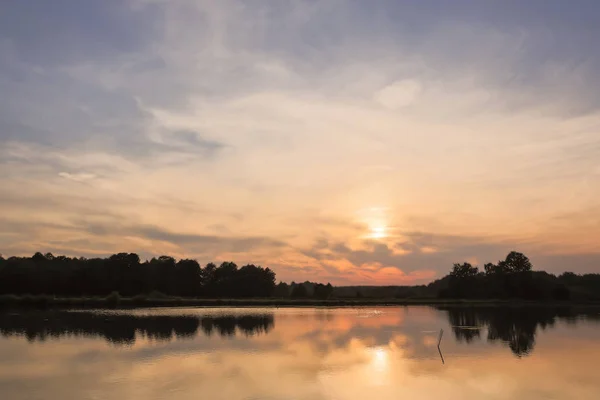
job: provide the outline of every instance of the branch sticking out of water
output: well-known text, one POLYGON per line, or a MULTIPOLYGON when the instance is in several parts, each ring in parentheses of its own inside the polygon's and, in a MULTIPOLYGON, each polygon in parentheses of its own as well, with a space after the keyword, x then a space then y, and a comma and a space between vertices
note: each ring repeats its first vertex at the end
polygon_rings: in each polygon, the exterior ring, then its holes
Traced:
POLYGON ((441 341, 443 336, 443 329, 441 329, 438 341, 438 351, 440 355, 442 362, 442 364, 446 364, 445 363, 441 350, 440 345, 441 345, 441 341))

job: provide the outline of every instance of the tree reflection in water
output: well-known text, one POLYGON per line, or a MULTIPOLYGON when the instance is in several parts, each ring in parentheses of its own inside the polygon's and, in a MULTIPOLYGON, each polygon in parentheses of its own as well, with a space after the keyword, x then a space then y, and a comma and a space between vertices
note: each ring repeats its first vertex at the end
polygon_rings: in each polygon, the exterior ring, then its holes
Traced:
MULTIPOLYGON (((137 338, 146 338, 157 341, 169 341, 174 339, 191 338, 201 335, 232 338, 237 335, 250 336, 269 333, 274 327, 274 313, 250 313, 244 314, 233 311, 225 311, 221 314, 189 315, 148 315, 114 312, 70 311, 29 311, 21 313, 0 313, 0 334, 7 337, 14 336, 26 337, 30 342, 67 337, 81 337, 100 338, 117 345, 133 345, 137 338)), ((481 340, 485 335, 488 342, 505 343, 516 356, 521 357, 528 355, 535 347, 536 334, 538 330, 553 327, 559 320, 573 325, 582 319, 600 321, 598 309, 578 309, 570 307, 557 308, 549 307, 511 307, 456 306, 438 308, 446 313, 455 338, 458 342, 471 343, 481 340)), ((330 329, 336 329, 336 323, 319 317, 320 322, 331 323, 330 329)), ((380 328, 375 327, 368 333, 376 337, 380 332, 380 328)), ((358 329, 352 336, 368 334, 358 329)), ((340 332, 341 338, 349 332, 340 332)), ((322 332, 320 327, 314 333, 322 332)))
POLYGON ((440 310, 446 311, 456 340, 460 342, 470 343, 481 338, 482 331, 487 330, 487 341, 492 342, 501 342, 507 344, 514 354, 518 357, 526 356, 534 349, 536 333, 538 328, 544 329, 554 326, 557 320, 561 320, 571 324, 575 323, 580 319, 600 321, 597 310, 576 309, 568 307, 561 308, 524 306, 525 307, 439 307, 440 310))
POLYGON ((50 338, 75 337, 100 337, 114 344, 125 345, 135 344, 136 334, 150 339, 167 341, 176 338, 186 338, 195 337, 200 330, 206 335, 211 336, 215 331, 219 336, 232 337, 239 333, 246 336, 270 332, 274 325, 274 318, 272 314, 234 315, 208 315, 203 316, 183 315, 179 316, 163 315, 140 315, 105 313, 84 312, 53 311, 48 312, 0 313, 0 334, 7 337, 12 336, 24 336, 30 341, 44 341, 50 338))

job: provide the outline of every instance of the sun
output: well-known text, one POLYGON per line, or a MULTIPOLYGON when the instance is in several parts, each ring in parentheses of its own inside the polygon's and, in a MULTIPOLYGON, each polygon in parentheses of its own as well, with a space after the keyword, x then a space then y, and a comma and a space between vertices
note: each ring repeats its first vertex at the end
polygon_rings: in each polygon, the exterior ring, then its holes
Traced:
POLYGON ((390 237, 390 231, 388 209, 385 207, 370 207, 368 208, 362 209, 358 212, 360 213, 359 220, 364 227, 364 233, 360 236, 364 239, 379 240, 383 240, 390 237))
POLYGON ((387 229, 385 226, 381 225, 377 225, 375 226, 371 226, 370 229, 369 237, 373 239, 383 239, 387 237, 387 229))

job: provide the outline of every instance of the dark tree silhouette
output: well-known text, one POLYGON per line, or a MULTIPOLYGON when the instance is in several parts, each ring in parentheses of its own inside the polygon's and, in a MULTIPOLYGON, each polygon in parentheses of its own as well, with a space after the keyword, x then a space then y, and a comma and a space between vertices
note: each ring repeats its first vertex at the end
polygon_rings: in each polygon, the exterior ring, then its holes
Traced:
POLYGON ((363 287, 359 286, 335 287, 307 281, 302 283, 280 284, 276 286, 275 273, 271 269, 251 264, 239 267, 234 262, 225 262, 219 265, 210 262, 203 268, 194 260, 185 259, 177 261, 173 257, 163 256, 142 262, 136 253, 118 253, 106 258, 92 258, 56 256, 39 252, 30 257, 0 257, 0 295, 34 296, 43 295, 59 297, 105 297, 109 295, 116 305, 120 297, 152 296, 220 298, 258 298, 263 297, 328 299, 333 297, 380 298, 408 298, 431 297, 477 299, 511 299, 574 301, 600 300, 600 274, 589 274, 579 275, 568 272, 557 277, 542 271, 534 271, 530 261, 524 254, 513 251, 496 264, 489 263, 484 265, 484 273, 469 263, 455 264, 448 276, 426 285, 411 287, 363 287))
POLYGON ((308 292, 306 287, 303 283, 299 284, 294 284, 293 282, 292 287, 291 298, 307 298, 308 296, 308 292))
POLYGON ((280 282, 275 288, 273 294, 274 297, 281 298, 286 298, 290 297, 291 291, 290 287, 287 283, 283 282, 280 282))
POLYGON ((488 263, 484 265, 485 273, 479 273, 477 268, 468 263, 454 264, 453 268, 447 277, 431 283, 428 287, 437 289, 439 297, 478 299, 490 298, 495 299, 506 299, 510 298, 530 300, 550 300, 565 301, 574 299, 579 300, 587 300, 600 299, 600 274, 577 275, 573 273, 565 273, 557 277, 542 271, 533 271, 532 263, 524 254, 513 251, 496 264, 488 263))
POLYGON ((217 267, 210 262, 203 270, 196 260, 183 259, 178 261, 168 256, 161 256, 142 263, 139 256, 133 253, 119 253, 106 258, 71 258, 63 256, 44 255, 38 252, 31 257, 20 257, 0 258, 0 294, 32 295, 77 296, 106 296, 113 292, 123 296, 133 296, 158 292, 171 296, 196 297, 270 297, 275 287, 275 273, 270 269, 250 264, 238 269, 237 265, 231 262, 226 262, 217 267))
POLYGON ((455 263, 452 270, 450 273, 450 277, 458 279, 465 279, 477 276, 478 272, 479 272, 477 267, 474 267, 469 263, 466 262, 462 264, 455 263))
POLYGON ((479 293, 475 290, 477 287, 476 283, 479 273, 478 268, 473 266, 469 263, 466 262, 461 264, 455 263, 449 275, 449 286, 445 295, 448 297, 460 297, 469 298, 478 297, 479 293))
POLYGON ((329 282, 327 285, 321 284, 316 284, 314 288, 314 292, 313 297, 320 299, 326 299, 330 298, 333 292, 333 288, 331 284, 329 282))
POLYGON ((514 251, 509 253, 504 261, 500 261, 498 265, 500 269, 505 271, 508 273, 524 273, 532 271, 532 265, 530 261, 524 254, 514 251))

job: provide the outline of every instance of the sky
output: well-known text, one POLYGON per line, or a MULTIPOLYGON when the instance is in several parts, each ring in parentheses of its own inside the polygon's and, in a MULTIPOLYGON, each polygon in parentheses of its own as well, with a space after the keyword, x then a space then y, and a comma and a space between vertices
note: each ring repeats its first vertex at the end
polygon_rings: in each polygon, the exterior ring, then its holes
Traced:
POLYGON ((528 254, 536 269, 551 271, 600 272, 600 24, 600 4, 594 0, 469 1, 331 0, 198 1, 186 0, 22 0, 3 3, 0 20, 0 253, 5 256, 30 255, 37 251, 89 257, 136 251, 143 259, 164 254, 206 262, 232 260, 239 264, 254 263, 275 269, 278 279, 369 285, 423 284, 445 275, 455 262, 495 263, 513 249, 528 254))

